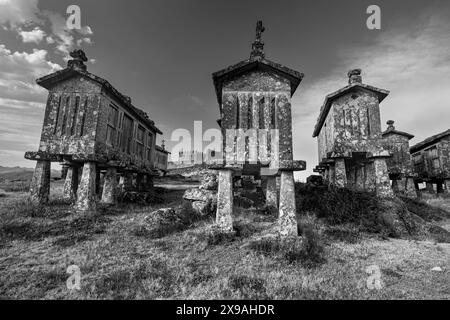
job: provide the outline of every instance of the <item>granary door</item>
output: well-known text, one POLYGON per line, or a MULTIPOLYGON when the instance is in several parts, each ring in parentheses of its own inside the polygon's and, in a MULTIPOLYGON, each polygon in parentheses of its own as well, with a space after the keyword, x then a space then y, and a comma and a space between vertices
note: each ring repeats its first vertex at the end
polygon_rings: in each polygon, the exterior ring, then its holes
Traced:
POLYGON ((131 153, 131 145, 133 134, 133 122, 132 118, 131 118, 125 114, 123 120, 123 132, 121 144, 121 149, 122 151, 127 153, 131 153))

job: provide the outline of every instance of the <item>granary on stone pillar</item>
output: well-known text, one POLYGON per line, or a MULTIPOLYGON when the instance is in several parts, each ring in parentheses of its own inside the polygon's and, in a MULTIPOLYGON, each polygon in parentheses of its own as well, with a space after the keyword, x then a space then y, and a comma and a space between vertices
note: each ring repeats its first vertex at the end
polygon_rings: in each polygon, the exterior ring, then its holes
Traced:
POLYGON ((219 171, 217 222, 222 228, 231 230, 232 226, 233 196, 233 176, 252 176, 256 179, 267 178, 266 200, 268 205, 279 209, 279 217, 280 231, 281 235, 290 235, 298 233, 295 218, 295 207, 293 171, 306 170, 306 162, 293 160, 292 136, 291 98, 303 78, 303 74, 279 64, 266 59, 261 35, 264 30, 262 22, 258 21, 256 29, 256 38, 253 43, 251 53, 249 58, 213 74, 213 79, 220 111, 220 118, 218 122, 221 128, 223 137, 223 158, 210 167, 219 171), (280 190, 276 187, 276 177, 281 177, 280 190))
POLYGON ((338 187, 345 187, 377 192, 378 196, 391 196, 392 194, 386 160, 390 155, 383 145, 382 138, 379 104, 384 100, 389 93, 387 90, 381 89, 362 83, 361 70, 356 69, 348 71, 348 85, 326 96, 312 136, 318 138, 318 144, 319 164, 315 170, 323 173, 330 183, 338 187))
POLYGON ((82 50, 76 50, 70 53, 73 60, 69 60, 66 68, 38 79, 36 83, 49 91, 40 143, 38 151, 25 153, 25 158, 37 161, 36 168, 31 187, 31 198, 36 203, 45 203, 48 199, 50 162, 58 162, 67 168, 65 191, 65 198, 74 200, 76 209, 82 211, 95 210, 96 191, 103 189, 102 202, 114 203, 118 174, 129 177, 134 174, 140 177, 145 175, 149 181, 154 173, 155 141, 157 134, 163 134, 145 112, 135 107, 130 98, 120 93, 106 80, 87 71, 85 63, 87 59, 82 50), (99 188, 100 172, 104 173, 104 188, 99 188))
POLYGON ((155 157, 155 161, 154 166, 158 173, 163 176, 166 175, 168 168, 168 155, 171 153, 165 149, 164 141, 163 139, 163 144, 160 146, 156 145, 155 148, 156 152, 155 157))
POLYGON ((410 148, 410 152, 412 156, 414 169, 417 175, 416 183, 426 183, 427 191, 441 193, 450 193, 450 128, 448 130, 430 137, 410 148))
POLYGON ((389 151, 392 157, 387 159, 387 165, 390 179, 391 179, 394 192, 406 193, 412 196, 416 196, 414 181, 415 176, 412 164, 412 158, 409 150, 410 148, 409 142, 414 136, 414 135, 398 130, 394 127, 394 121, 390 119, 387 123, 388 127, 382 134, 384 147, 389 151))

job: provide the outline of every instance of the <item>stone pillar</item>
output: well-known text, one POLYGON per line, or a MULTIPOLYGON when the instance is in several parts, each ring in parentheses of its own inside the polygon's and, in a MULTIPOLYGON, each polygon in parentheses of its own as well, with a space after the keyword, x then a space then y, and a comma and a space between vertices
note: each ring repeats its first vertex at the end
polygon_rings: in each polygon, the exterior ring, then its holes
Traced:
POLYGON ((296 213, 295 192, 294 177, 292 171, 282 171, 281 174, 280 197, 279 212, 279 230, 280 236, 284 237, 293 236, 298 236, 297 220, 296 213))
POLYGON ((448 193, 446 194, 450 193, 450 180, 444 180, 444 193, 448 193))
POLYGON ((426 182, 426 188, 427 192, 432 193, 434 193, 435 192, 433 187, 433 183, 429 182, 426 182))
POLYGON ((329 168, 329 184, 331 185, 335 185, 335 167, 332 163, 329 168))
POLYGON ((408 197, 417 197, 416 186, 416 185, 413 178, 411 177, 406 177, 405 195, 408 197))
POLYGON ((443 193, 444 191, 443 186, 443 182, 438 181, 437 184, 437 193, 443 193))
POLYGON ((38 205, 48 203, 50 190, 50 177, 51 161, 42 160, 37 161, 35 169, 30 186, 30 197, 33 204, 38 205))
POLYGON ((97 177, 96 168, 96 162, 85 162, 83 166, 83 171, 82 175, 77 196, 77 201, 75 207, 77 211, 85 212, 94 211, 96 210, 95 194, 96 184, 96 175, 97 177))
POLYGON ((392 180, 392 184, 391 186, 394 193, 398 193, 399 191, 399 187, 398 180, 394 180, 396 179, 392 180))
POLYGON ((123 191, 129 191, 133 190, 133 174, 130 172, 124 172, 121 178, 122 180, 123 191))
POLYGON ((276 181, 276 176, 269 176, 267 177, 266 190, 266 205, 270 208, 278 208, 278 195, 276 181))
POLYGON ((391 187, 386 160, 385 158, 374 158, 375 183, 377 196, 382 197, 393 197, 394 195, 391 187))
POLYGON ((406 192, 407 177, 400 177, 402 178, 398 179, 398 191, 401 192, 406 192))
POLYGON ((95 189, 95 194, 98 195, 101 193, 101 173, 100 169, 97 168, 96 171, 96 175, 95 182, 96 180, 95 189))
POLYGON ((61 179, 64 179, 65 180, 67 176, 68 171, 70 166, 68 165, 62 165, 61 170, 61 179))
POLYGON ((144 178, 143 174, 139 173, 137 173, 136 176, 136 187, 137 191, 142 191, 143 187, 143 176, 144 178))
POLYGON ((216 223, 219 228, 225 231, 233 231, 233 171, 230 169, 222 169, 218 170, 219 174, 218 179, 217 208, 216 219, 216 223))
POLYGON ((78 180, 79 176, 78 175, 78 168, 74 166, 69 166, 67 169, 63 192, 63 199, 67 201, 72 201, 76 200, 78 185, 79 181, 78 180))
POLYGON ((365 172, 365 176, 364 189, 367 191, 371 192, 375 192, 376 190, 376 179, 375 175, 374 164, 373 162, 370 162, 365 164, 365 169, 364 167, 365 172))
POLYGON ((356 165, 356 189, 360 191, 364 190, 365 188, 365 182, 364 169, 364 165, 356 165))
POLYGON ((150 191, 152 190, 154 186, 153 177, 151 174, 147 174, 146 177, 146 191, 150 191))
POLYGON ((336 187, 342 188, 346 187, 347 183, 346 169, 345 164, 345 159, 343 158, 338 158, 336 159, 335 160, 335 183, 336 187))
POLYGON ((114 204, 116 203, 116 199, 117 177, 117 168, 112 167, 108 167, 104 177, 104 182, 102 194, 101 202, 107 204, 114 204))

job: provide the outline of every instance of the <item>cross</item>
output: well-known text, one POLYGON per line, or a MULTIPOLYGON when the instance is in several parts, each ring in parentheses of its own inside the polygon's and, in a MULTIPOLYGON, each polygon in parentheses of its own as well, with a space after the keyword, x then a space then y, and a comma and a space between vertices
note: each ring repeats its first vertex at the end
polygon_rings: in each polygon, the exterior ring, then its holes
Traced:
POLYGON ((261 38, 262 32, 266 31, 265 30, 265 28, 264 28, 261 20, 259 20, 258 22, 257 20, 256 31, 256 40, 257 42, 261 42, 261 38))

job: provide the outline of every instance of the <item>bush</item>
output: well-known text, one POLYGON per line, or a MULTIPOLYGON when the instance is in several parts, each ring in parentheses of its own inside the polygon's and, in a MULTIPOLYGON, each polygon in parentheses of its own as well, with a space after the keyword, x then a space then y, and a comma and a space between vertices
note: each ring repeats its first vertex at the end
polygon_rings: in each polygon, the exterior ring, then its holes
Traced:
POLYGON ((405 197, 401 197, 406 206, 408 210, 428 222, 436 221, 440 221, 446 218, 450 218, 450 213, 440 208, 434 207, 419 199, 413 199, 405 197))

